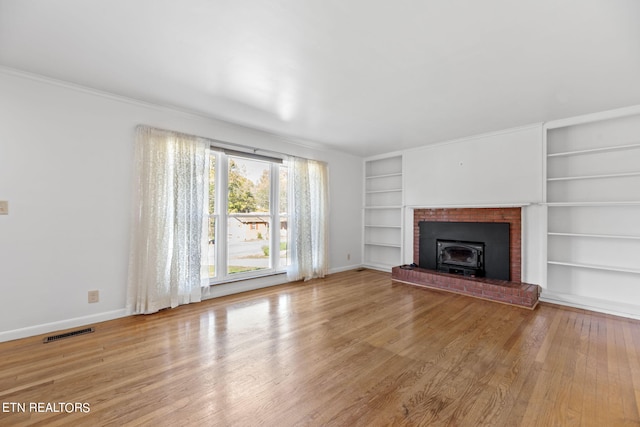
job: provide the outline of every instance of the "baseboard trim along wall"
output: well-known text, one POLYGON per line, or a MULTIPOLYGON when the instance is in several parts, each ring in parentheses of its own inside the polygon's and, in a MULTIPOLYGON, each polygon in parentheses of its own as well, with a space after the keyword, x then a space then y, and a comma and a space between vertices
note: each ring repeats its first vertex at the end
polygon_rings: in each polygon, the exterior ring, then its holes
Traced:
POLYGON ((331 269, 329 270, 329 274, 333 274, 352 270, 356 270, 363 267, 360 263, 356 265, 352 265, 336 268, 331 269))
POLYGON ((123 309, 100 313, 92 315, 63 320, 19 329, 0 332, 0 342, 8 341, 35 336, 61 330, 89 325, 90 324, 111 320, 127 316, 126 310, 123 309))
POLYGON ((543 289, 539 299, 541 301, 559 305, 566 306, 623 317, 640 320, 640 306, 637 305, 599 299, 566 294, 556 293, 549 292, 543 289))

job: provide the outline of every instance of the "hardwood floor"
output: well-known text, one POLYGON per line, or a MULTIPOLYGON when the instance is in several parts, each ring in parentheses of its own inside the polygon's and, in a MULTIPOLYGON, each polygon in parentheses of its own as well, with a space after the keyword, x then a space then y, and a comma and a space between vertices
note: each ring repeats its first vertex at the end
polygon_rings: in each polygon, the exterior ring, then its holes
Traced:
POLYGON ((535 311, 392 282, 389 274, 369 270, 335 274, 326 279, 281 286, 212 300, 150 315, 126 318, 97 324, 95 333, 43 344, 40 336, 0 344, 0 425, 128 425, 295 426, 299 425, 372 426, 382 425, 607 426, 640 425, 640 322, 622 318, 541 303, 535 311), (65 413, 59 402, 86 404, 90 411, 65 413), (62 412, 31 412, 29 405, 40 402, 62 412))

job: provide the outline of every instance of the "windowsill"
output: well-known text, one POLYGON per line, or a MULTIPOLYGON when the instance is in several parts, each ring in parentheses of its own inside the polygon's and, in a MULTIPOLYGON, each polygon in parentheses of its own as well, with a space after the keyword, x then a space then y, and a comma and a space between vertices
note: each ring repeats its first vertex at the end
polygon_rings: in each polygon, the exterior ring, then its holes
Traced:
POLYGON ((223 279, 219 280, 210 280, 210 286, 213 287, 230 283, 240 282, 250 280, 279 275, 286 275, 286 271, 275 271, 270 269, 268 270, 259 272, 243 273, 238 273, 232 276, 228 276, 223 279))
POLYGON ((209 287, 203 289, 204 293, 202 300, 205 300, 243 292, 289 283, 287 279, 286 272, 276 272, 273 271, 260 275, 245 276, 219 282, 212 283, 209 287))

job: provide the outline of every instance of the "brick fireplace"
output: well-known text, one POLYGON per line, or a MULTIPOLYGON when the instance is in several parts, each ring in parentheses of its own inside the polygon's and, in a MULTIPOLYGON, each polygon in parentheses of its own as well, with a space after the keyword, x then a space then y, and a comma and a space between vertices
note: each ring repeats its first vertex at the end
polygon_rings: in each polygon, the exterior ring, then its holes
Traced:
POLYGON ((496 223, 509 223, 510 233, 509 247, 510 261, 510 281, 520 282, 521 278, 521 208, 452 208, 430 209, 415 209, 414 214, 413 227, 414 233, 413 262, 419 264, 418 256, 419 250, 419 229, 418 225, 421 221, 444 222, 473 222, 496 223))
POLYGON ((431 222, 482 223, 509 223, 509 269, 510 281, 479 277, 468 277, 415 267, 411 269, 396 267, 392 269, 392 279, 399 281, 459 293, 476 297, 534 309, 537 304, 540 290, 539 286, 521 282, 522 272, 521 207, 497 207, 495 208, 440 208, 414 209, 413 229, 414 237, 413 258, 415 264, 419 265, 419 250, 420 238, 419 223, 425 221, 431 222))

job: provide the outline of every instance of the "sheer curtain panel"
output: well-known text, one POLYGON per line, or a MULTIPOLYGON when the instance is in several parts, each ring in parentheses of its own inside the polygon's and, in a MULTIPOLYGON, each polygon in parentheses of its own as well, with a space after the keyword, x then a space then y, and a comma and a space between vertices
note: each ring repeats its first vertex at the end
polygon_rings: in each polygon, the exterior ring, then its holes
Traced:
POLYGON ((287 272, 289 280, 311 279, 324 277, 328 271, 328 175, 326 163, 300 158, 291 158, 290 163, 290 210, 291 214, 289 239, 291 262, 287 272))
POLYGON ((128 312, 137 314, 152 313, 162 309, 201 300, 203 286, 208 285, 208 277, 206 273, 206 243, 209 146, 205 139, 169 131, 140 126, 136 129, 135 180, 127 306, 128 312))

